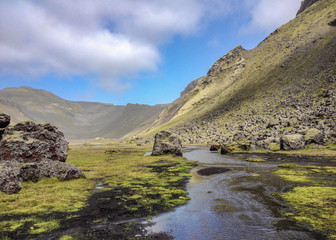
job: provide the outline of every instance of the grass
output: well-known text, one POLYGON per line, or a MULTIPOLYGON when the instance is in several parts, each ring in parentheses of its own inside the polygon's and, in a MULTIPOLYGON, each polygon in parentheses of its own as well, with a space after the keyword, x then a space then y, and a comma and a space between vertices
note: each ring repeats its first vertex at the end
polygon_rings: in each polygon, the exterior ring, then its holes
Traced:
POLYGON ((29 234, 40 234, 59 227, 57 220, 46 221, 36 217, 28 217, 32 215, 41 216, 55 212, 68 212, 70 217, 75 216, 80 209, 86 206, 88 197, 96 192, 117 189, 124 189, 117 194, 118 201, 134 216, 149 216, 187 203, 189 199, 183 183, 189 175, 189 171, 196 163, 192 161, 186 161, 184 157, 164 156, 143 156, 145 152, 150 151, 152 146, 140 146, 121 144, 112 144, 103 146, 83 145, 72 145, 67 162, 76 166, 83 170, 86 178, 68 181, 60 181, 56 178, 49 178, 43 179, 36 183, 24 182, 22 189, 19 193, 11 195, 0 193, 0 216, 10 216, 15 214, 26 216, 15 220, 0 220, 0 227, 6 231, 14 232, 21 228, 27 223, 31 226, 29 234), (95 185, 100 181, 104 186, 102 190, 95 189, 95 185))
POLYGON ((265 160, 260 158, 246 158, 245 161, 252 162, 265 162, 265 160))
POLYGON ((30 235, 31 234, 39 234, 49 232, 55 229, 59 228, 59 221, 55 219, 51 219, 47 221, 43 219, 35 217, 26 217, 28 218, 23 218, 16 220, 1 221, 0 224, 0 229, 2 229, 2 231, 7 231, 12 232, 17 230, 25 225, 28 226, 30 235))
POLYGON ((300 183, 300 185, 295 187, 290 191, 279 194, 281 198, 288 202, 294 208, 293 212, 287 213, 287 215, 300 222, 304 222, 310 224, 315 230, 326 231, 332 240, 336 233, 336 185, 335 181, 336 167, 307 166, 303 166, 292 164, 282 164, 278 166, 283 168, 276 171, 275 174, 289 181, 300 183))

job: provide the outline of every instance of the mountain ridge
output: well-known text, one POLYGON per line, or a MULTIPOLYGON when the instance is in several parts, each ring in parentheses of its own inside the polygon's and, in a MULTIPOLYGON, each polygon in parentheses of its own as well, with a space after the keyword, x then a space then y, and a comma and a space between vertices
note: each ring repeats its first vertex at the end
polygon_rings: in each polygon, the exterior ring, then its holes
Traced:
POLYGON ((0 91, 0 111, 5 113, 11 115, 13 124, 27 120, 31 120, 37 122, 49 122, 55 125, 64 132, 67 138, 71 140, 84 139, 90 139, 100 137, 120 139, 130 131, 134 131, 140 125, 162 110, 166 105, 160 104, 152 106, 141 104, 129 104, 125 106, 106 103, 78 101, 71 101, 63 99, 48 91, 40 89, 36 89, 29 87, 20 87, 18 88, 6 88, 0 91), (129 117, 136 112, 135 118, 130 121, 129 117), (120 128, 122 124, 124 127, 120 128))

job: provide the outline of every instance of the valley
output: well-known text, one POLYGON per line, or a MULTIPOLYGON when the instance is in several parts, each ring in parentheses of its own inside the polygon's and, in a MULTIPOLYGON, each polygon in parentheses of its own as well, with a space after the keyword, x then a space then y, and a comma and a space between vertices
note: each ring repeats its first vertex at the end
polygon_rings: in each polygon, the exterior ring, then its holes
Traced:
POLYGON ((205 75, 191 81, 173 103, 152 105, 138 104, 117 105, 105 103, 66 100, 46 90, 29 87, 6 87, 0 91, 0 234, 1 240, 26 239, 58 239, 62 240, 97 239, 268 239, 336 239, 336 0, 304 0, 295 18, 276 29, 252 50, 239 45, 217 60, 205 75))

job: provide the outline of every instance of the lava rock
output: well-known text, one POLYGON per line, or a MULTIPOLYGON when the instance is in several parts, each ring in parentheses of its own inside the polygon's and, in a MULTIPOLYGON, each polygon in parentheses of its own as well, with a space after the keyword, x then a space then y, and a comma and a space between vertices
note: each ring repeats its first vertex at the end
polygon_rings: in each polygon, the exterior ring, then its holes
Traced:
POLYGON ((38 171, 37 171, 39 179, 49 177, 57 177, 61 180, 63 181, 67 180, 76 179, 80 178, 84 176, 81 170, 74 166, 73 165, 58 161, 51 161, 47 159, 46 159, 37 163, 37 167, 38 171))
POLYGON ((51 124, 37 124, 28 120, 27 122, 18 124, 11 128, 7 128, 3 136, 3 138, 0 144, 0 159, 7 160, 13 160, 21 162, 37 162, 43 159, 47 159, 65 162, 69 148, 68 143, 65 139, 64 134, 51 124))
POLYGON ((10 123, 10 116, 3 113, 1 113, 0 116, 0 128, 6 128, 10 123))
POLYGON ((6 193, 11 194, 17 193, 17 192, 21 190, 21 183, 18 177, 19 171, 19 162, 15 161, 0 161, 0 190, 6 193))
POLYGON ((280 142, 280 149, 283 150, 297 150, 302 149, 305 147, 305 143, 304 136, 300 134, 292 134, 288 135, 285 135, 281 137, 280 142))
POLYGON ((182 144, 181 140, 176 134, 166 131, 161 131, 155 135, 155 139, 153 148, 152 155, 157 156, 157 155, 174 154, 178 156, 182 156, 182 144))
POLYGON ((19 175, 20 181, 30 181, 37 182, 39 179, 39 171, 38 167, 36 163, 26 163, 20 168, 20 172, 19 175))
POLYGON ((210 151, 218 151, 220 149, 220 145, 213 145, 210 147, 210 151))
POLYGON ((232 150, 229 146, 223 145, 221 145, 220 152, 222 155, 227 154, 232 152, 232 150))

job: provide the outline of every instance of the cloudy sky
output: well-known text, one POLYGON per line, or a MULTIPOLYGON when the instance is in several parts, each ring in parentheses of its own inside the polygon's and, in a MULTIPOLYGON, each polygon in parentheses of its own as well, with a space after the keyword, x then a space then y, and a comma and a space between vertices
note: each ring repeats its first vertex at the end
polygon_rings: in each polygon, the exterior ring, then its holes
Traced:
POLYGON ((71 100, 97 101, 118 104, 135 103, 152 104, 173 102, 189 82, 204 75, 214 62, 237 45, 250 49, 254 47, 276 28, 294 18, 302 0, 156 0, 74 0, 70 1, 66 0, 0 0, 0 88, 26 86, 48 90, 63 98, 71 100))

